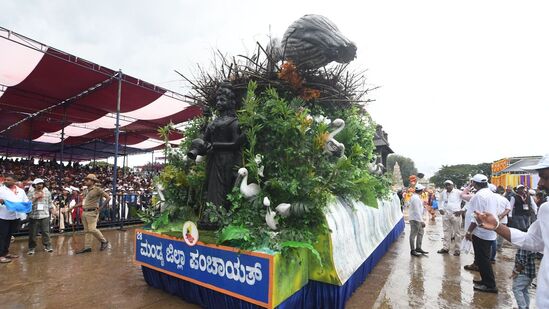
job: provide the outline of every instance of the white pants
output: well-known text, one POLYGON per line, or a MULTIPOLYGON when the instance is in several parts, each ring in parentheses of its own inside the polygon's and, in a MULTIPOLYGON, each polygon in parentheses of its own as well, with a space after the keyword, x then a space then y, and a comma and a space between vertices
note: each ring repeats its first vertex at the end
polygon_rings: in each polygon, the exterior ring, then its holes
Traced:
POLYGON ((118 206, 119 218, 122 219, 126 220, 128 218, 129 210, 128 203, 125 202, 121 202, 118 206), (123 212, 124 210, 124 214, 123 212))
POLYGON ((462 217, 447 213, 443 217, 443 229, 444 233, 443 244, 443 249, 448 250, 452 250, 452 238, 454 238, 453 251, 460 251, 461 242, 463 237, 463 233, 461 225, 462 223, 462 217))
POLYGON ((67 210, 69 208, 62 208, 60 212, 59 209, 56 205, 56 207, 52 208, 52 220, 54 219, 58 219, 59 223, 59 228, 64 231, 66 220, 70 225, 70 221, 72 221, 72 219, 70 215, 67 210))

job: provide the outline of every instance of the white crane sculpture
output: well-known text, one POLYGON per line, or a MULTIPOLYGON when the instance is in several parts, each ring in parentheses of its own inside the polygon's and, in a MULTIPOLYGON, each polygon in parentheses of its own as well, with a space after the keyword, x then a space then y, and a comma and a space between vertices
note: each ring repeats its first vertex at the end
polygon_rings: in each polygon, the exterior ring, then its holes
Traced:
POLYGON ((333 121, 332 126, 336 127, 334 131, 330 132, 327 140, 324 146, 324 152, 332 155, 338 157, 342 157, 344 154, 345 148, 344 144, 341 143, 334 139, 335 135, 336 135, 344 129, 345 125, 344 120, 338 118, 333 121))
POLYGON ((242 177, 242 181, 240 185, 240 191, 243 196, 247 199, 249 200, 258 195, 261 190, 258 184, 253 183, 249 184, 247 183, 248 179, 248 171, 245 167, 238 169, 238 173, 239 177, 242 177))

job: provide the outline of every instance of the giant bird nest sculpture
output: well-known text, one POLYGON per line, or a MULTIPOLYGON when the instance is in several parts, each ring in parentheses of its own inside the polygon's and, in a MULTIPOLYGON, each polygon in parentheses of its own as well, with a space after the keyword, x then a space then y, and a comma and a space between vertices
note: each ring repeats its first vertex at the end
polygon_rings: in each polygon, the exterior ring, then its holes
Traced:
POLYGON ((250 80, 257 82, 260 91, 270 87, 282 92, 300 97, 310 106, 319 105, 329 109, 347 108, 357 106, 364 110, 366 104, 373 101, 365 96, 377 87, 367 88, 365 71, 350 71, 347 66, 355 58, 356 46, 341 34, 336 26, 325 17, 318 15, 306 15, 293 23, 286 31, 282 40, 271 38, 265 47, 258 42, 256 51, 251 55, 239 55, 235 57, 229 57, 218 51, 213 62, 213 72, 199 66, 197 76, 190 78, 179 73, 192 87, 191 98, 200 104, 213 110, 215 105, 214 100, 220 81, 230 81, 237 96, 237 102, 241 102, 250 80))

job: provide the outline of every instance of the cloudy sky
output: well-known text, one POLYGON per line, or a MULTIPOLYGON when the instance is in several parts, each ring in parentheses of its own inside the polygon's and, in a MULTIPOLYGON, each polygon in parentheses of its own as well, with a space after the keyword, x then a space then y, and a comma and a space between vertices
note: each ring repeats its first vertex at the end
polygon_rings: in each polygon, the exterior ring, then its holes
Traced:
POLYGON ((268 35, 281 36, 290 23, 307 13, 322 14, 331 19, 345 35, 356 43, 359 51, 353 67, 368 69, 368 83, 381 87, 370 96, 376 100, 367 107, 374 119, 388 132, 391 146, 396 153, 413 158, 420 172, 431 175, 443 164, 490 162, 508 156, 541 155, 549 152, 547 141, 549 106, 549 43, 547 39, 549 3, 545 1, 273 1, 63 1, 27 1, 3 0, 1 6, 0 25, 54 47, 184 94, 189 89, 175 73, 174 68, 191 76, 197 64, 208 66, 214 49, 218 49, 230 55, 246 53, 253 48, 256 41, 265 42, 268 35))

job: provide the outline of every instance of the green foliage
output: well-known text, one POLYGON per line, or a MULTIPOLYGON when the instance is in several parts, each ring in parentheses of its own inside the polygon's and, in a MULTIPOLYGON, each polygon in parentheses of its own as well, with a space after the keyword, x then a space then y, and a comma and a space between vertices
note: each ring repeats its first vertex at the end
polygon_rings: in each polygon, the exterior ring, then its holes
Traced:
POLYGON ((241 225, 238 226, 234 225, 229 225, 225 227, 224 227, 221 232, 219 236, 218 242, 221 244, 222 243, 226 243, 231 241, 238 240, 243 242, 247 242, 251 240, 251 236, 250 231, 249 229, 241 225))
POLYGON ((294 241, 286 241, 280 244, 284 255, 284 250, 299 249, 301 248, 309 250, 310 254, 311 252, 315 258, 316 258, 322 268, 322 260, 320 255, 318 251, 309 243, 294 241))
POLYGON ((175 130, 174 126, 175 125, 171 122, 166 125, 157 129, 157 134, 161 137, 165 144, 164 154, 166 158, 168 156, 169 146, 169 137, 171 133, 175 130))
POLYGON ((151 227, 153 228, 151 229, 156 229, 160 228, 169 224, 169 214, 168 212, 164 212, 157 218, 153 221, 151 227))
POLYGON ((403 183, 405 187, 409 187, 409 176, 413 175, 417 175, 418 172, 416 168, 413 160, 407 157, 395 154, 390 154, 387 159, 387 171, 392 175, 395 163, 398 162, 401 172, 403 183))
POLYGON ((240 124, 247 135, 248 144, 243 153, 243 164, 249 171, 249 182, 259 183, 262 188, 261 195, 250 201, 243 199, 238 189, 233 190, 228 198, 231 203, 232 225, 245 226, 250 232, 250 240, 240 239, 240 246, 247 248, 267 247, 277 250, 282 250, 281 244, 288 242, 297 242, 311 245, 319 232, 327 232, 327 227, 324 217, 325 208, 335 195, 360 200, 370 206, 377 207, 377 198, 384 197, 389 194, 389 181, 384 177, 375 176, 368 173, 368 165, 375 147, 372 140, 375 126, 369 117, 355 108, 341 109, 332 114, 320 107, 305 108, 302 100, 291 96, 287 98, 283 97, 274 88, 269 88, 260 94, 256 94, 256 83, 250 82, 242 107, 238 114, 240 124), (334 138, 346 146, 345 156, 341 158, 334 157, 324 152, 324 145, 331 129, 328 124, 318 120, 319 116, 344 119, 347 127, 334 138), (272 209, 281 203, 291 203, 291 215, 285 218, 277 215, 279 228, 275 234, 267 230, 265 219, 267 209, 262 202, 265 196, 270 198, 272 209))
POLYGON ((160 212, 153 207, 149 207, 147 208, 146 208, 142 211, 138 211, 137 214, 140 219, 141 220, 146 224, 152 224, 156 218, 160 215, 160 212))
POLYGON ((209 218, 208 219, 209 222, 214 223, 220 224, 220 226, 225 226, 231 223, 230 219, 231 213, 232 212, 228 212, 223 206, 218 206, 208 202, 207 201, 206 206, 202 212, 201 217, 209 218))
POLYGON ((285 251, 306 248, 320 260, 320 254, 313 248, 317 235, 329 233, 324 214, 327 204, 337 196, 359 200, 372 207, 377 207, 377 199, 389 195, 389 182, 387 178, 369 174, 368 167, 375 147, 373 140, 375 125, 368 115, 358 108, 330 108, 305 102, 291 93, 270 88, 259 91, 255 82, 250 81, 238 115, 239 122, 247 138, 247 144, 243 149, 242 164, 248 171, 248 183, 258 183, 261 187, 260 195, 250 200, 245 199, 236 185, 227 197, 231 209, 206 204, 204 200, 205 164, 199 164, 184 159, 184 155, 192 140, 198 136, 206 123, 205 119, 194 120, 185 130, 186 136, 178 151, 169 152, 169 164, 157 179, 165 188, 167 208, 170 218, 179 218, 191 220, 200 216, 207 216, 211 222, 219 223, 221 227, 217 234, 219 244, 227 244, 245 249, 267 248, 285 251), (326 119, 334 120, 339 117, 345 121, 345 129, 334 137, 345 146, 345 154, 341 159, 324 152, 324 146, 332 129, 326 119), (268 208, 263 205, 264 196, 270 199, 272 212, 279 203, 291 203, 289 217, 276 216, 278 227, 276 233, 267 227, 265 218, 268 208))
MULTIPOLYGON (((160 175, 154 180, 164 188, 163 192, 166 200, 166 206, 161 216, 168 216, 169 220, 174 220, 183 218, 187 220, 195 220, 199 215, 201 209, 204 208, 205 203, 203 195, 205 178, 205 163, 196 163, 187 159, 185 155, 186 151, 192 140, 198 137, 201 129, 205 121, 203 118, 198 118, 189 122, 185 132, 185 137, 181 144, 179 149, 173 149, 167 153, 169 163, 164 168, 160 175)), ((141 214, 148 222, 152 223, 158 221, 158 224, 152 225, 152 229, 157 229, 163 226, 159 220, 160 213, 155 213, 152 211, 147 214, 141 214)), ((158 130, 166 141, 169 134, 173 129, 173 125, 168 125, 158 130)))
POLYGON ((470 179, 470 177, 478 173, 484 174, 490 177, 491 167, 490 163, 475 164, 477 165, 465 164, 454 165, 446 166, 448 165, 443 165, 440 170, 435 173, 430 179, 437 187, 444 187, 444 181, 449 179, 453 181, 456 187, 460 187, 467 183, 470 179))

